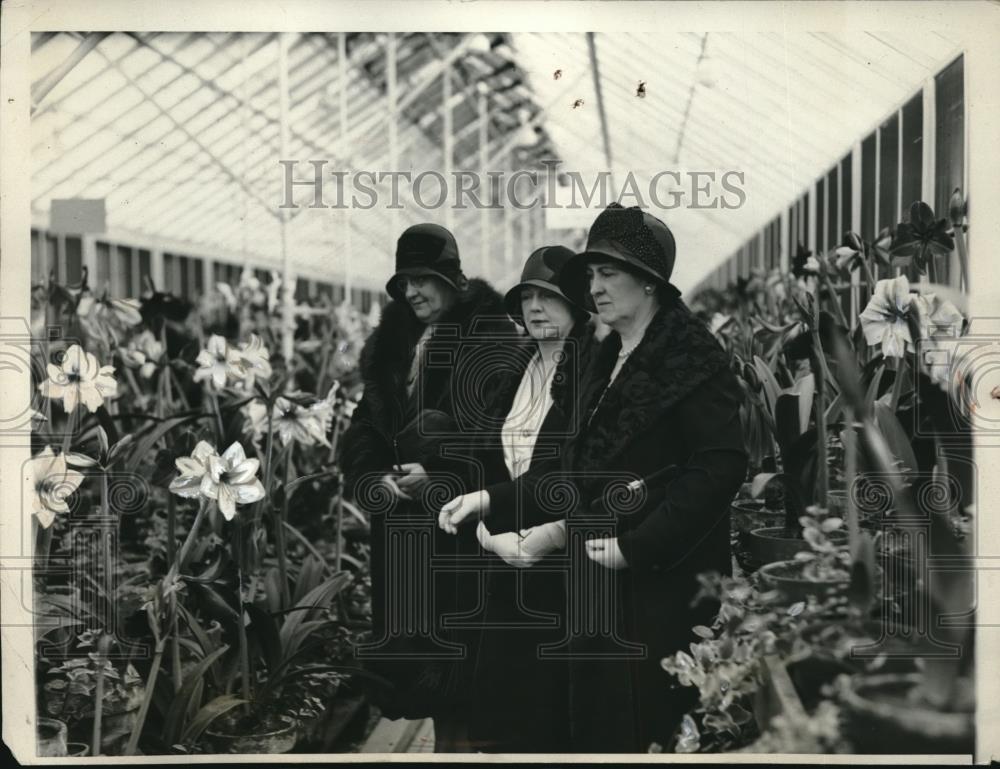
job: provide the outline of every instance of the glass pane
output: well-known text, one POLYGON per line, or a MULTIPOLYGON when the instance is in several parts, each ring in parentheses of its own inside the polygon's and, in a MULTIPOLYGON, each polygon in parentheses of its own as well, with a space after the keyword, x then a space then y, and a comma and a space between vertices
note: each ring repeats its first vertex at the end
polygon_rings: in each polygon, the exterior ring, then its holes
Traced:
POLYGON ((879 219, 878 226, 879 230, 887 226, 894 225, 900 221, 897 209, 898 187, 898 150, 899 146, 898 135, 899 121, 897 113, 880 127, 881 146, 879 176, 879 219))
POLYGON ((904 218, 913 202, 921 199, 923 151, 922 133, 923 129, 923 96, 921 91, 903 107, 903 156, 902 179, 902 203, 904 218))
POLYGON ((91 281, 91 288, 96 293, 101 293, 108 287, 111 271, 110 245, 106 243, 98 241, 96 244, 97 266, 97 271, 96 280, 91 281))
POLYGON ((54 275, 57 282, 60 280, 57 264, 58 260, 58 240, 56 236, 46 234, 45 239, 45 274, 47 278, 54 275))
POLYGON ((815 244, 811 249, 816 253, 822 252, 825 247, 826 195, 824 180, 821 180, 816 183, 816 215, 815 244))
MULTIPOLYGON (((934 209, 938 217, 947 216, 948 205, 953 191, 958 187, 965 196, 964 183, 964 58, 960 57, 936 77, 935 143, 935 190, 934 209)), ((959 278, 950 274, 950 260, 938 259, 938 281, 945 283, 959 278)))
POLYGON ((65 239, 65 254, 66 260, 65 264, 64 281, 66 284, 73 285, 79 284, 82 278, 82 243, 80 237, 68 236, 65 239))
POLYGON ((186 299, 191 298, 191 291, 192 287, 189 282, 188 257, 181 255, 177 256, 177 268, 179 287, 179 295, 186 299))
POLYGON ((861 227, 860 236, 869 241, 874 241, 877 234, 875 223, 876 177, 876 137, 873 133, 863 141, 861 147, 861 227))
POLYGON ((837 238, 833 245, 837 246, 846 231, 855 229, 852 220, 852 191, 853 187, 852 172, 852 157, 849 153, 840 163, 841 175, 841 188, 840 192, 841 202, 841 215, 838 227, 837 238))
POLYGON ((837 166, 836 166, 827 174, 827 205, 826 234, 824 252, 836 247, 839 227, 839 214, 838 207, 840 200, 837 166))
POLYGON ((189 261, 189 266, 192 273, 192 283, 195 293, 199 296, 203 295, 205 291, 204 282, 204 262, 202 258, 192 257, 189 261))
POLYGON ((148 279, 152 278, 151 271, 151 256, 149 251, 143 250, 138 250, 139 258, 138 260, 139 272, 138 295, 144 291, 148 279))
POLYGON ((32 229, 30 242, 31 254, 32 284, 36 284, 44 282, 46 278, 44 251, 41 244, 43 236, 36 230, 32 229))
POLYGON ((132 253, 132 249, 124 246, 117 246, 116 268, 114 278, 114 295, 118 298, 126 298, 132 296, 132 282, 133 276, 132 253))

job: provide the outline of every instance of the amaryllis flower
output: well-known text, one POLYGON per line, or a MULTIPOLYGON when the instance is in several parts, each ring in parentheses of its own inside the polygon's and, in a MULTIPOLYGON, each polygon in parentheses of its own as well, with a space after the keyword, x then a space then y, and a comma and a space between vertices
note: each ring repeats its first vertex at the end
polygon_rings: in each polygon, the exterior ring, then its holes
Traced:
POLYGON ((251 389, 257 376, 267 380, 272 375, 272 368, 269 361, 269 350, 257 335, 251 334, 249 341, 240 346, 237 352, 244 374, 242 384, 244 388, 251 389))
POLYGON ((897 267, 906 267, 913 261, 921 273, 926 271, 928 261, 936 256, 948 254, 955 248, 955 242, 950 233, 947 219, 935 219, 932 207, 917 199, 910 208, 910 221, 896 224, 896 236, 892 245, 892 264, 897 267))
POLYGON ((235 442, 220 456, 214 454, 208 457, 208 471, 203 477, 201 483, 201 494, 205 497, 217 501, 220 511, 228 521, 235 517, 237 505, 248 504, 258 501, 265 496, 263 485, 256 476, 259 466, 259 460, 255 458, 247 458, 240 442, 235 442))
POLYGON ((872 245, 872 251, 877 259, 886 267, 890 267, 892 263, 892 246, 896 239, 896 226, 888 226, 880 231, 872 245))
POLYGON ((916 201, 910 206, 909 221, 897 224, 896 235, 891 250, 894 266, 908 266, 911 261, 916 264, 921 273, 925 272, 929 260, 935 256, 949 254, 954 248, 954 241, 949 231, 949 223, 945 218, 936 219, 933 210, 923 201, 916 201))
POLYGON ((179 496, 187 498, 193 498, 201 495, 201 486, 203 477, 209 472, 209 458, 217 454, 216 449, 205 441, 200 441, 195 447, 191 455, 187 457, 179 457, 174 461, 180 475, 170 483, 169 490, 179 496))
POLYGON ((64 410, 68 413, 72 412, 81 401, 92 414, 102 405, 105 398, 114 396, 117 391, 117 382, 113 376, 115 370, 113 366, 101 366, 94 355, 86 352, 78 345, 73 344, 66 352, 60 366, 47 364, 48 379, 39 385, 39 390, 44 396, 54 399, 61 399, 64 410))
POLYGON ((964 330, 965 318, 961 312, 951 301, 937 297, 933 292, 916 295, 913 303, 917 317, 921 335, 921 360, 931 380, 941 388, 947 390, 951 386, 954 374, 959 374, 955 359, 958 348, 958 341, 964 330))
POLYGON ((193 375, 194 381, 206 380, 217 389, 222 389, 230 378, 237 381, 241 380, 246 376, 242 358, 239 351, 231 348, 224 337, 217 335, 212 335, 209 339, 205 349, 201 350, 195 360, 199 367, 193 375))
POLYGON ((106 293, 99 299, 88 293, 81 295, 77 310, 81 325, 90 337, 101 340, 109 346, 116 346, 130 329, 142 322, 139 302, 134 299, 111 299, 106 293))
POLYGON ((913 349, 913 342, 907 321, 907 317, 912 300, 907 276, 900 276, 894 279, 881 280, 877 282, 874 293, 866 308, 859 317, 867 343, 873 346, 880 343, 883 357, 903 357, 905 351, 913 349))
POLYGON ((121 350, 122 358, 128 368, 137 368, 142 377, 148 379, 155 373, 158 363, 162 357, 164 349, 162 344, 149 330, 145 330, 130 341, 127 347, 121 350))
POLYGON ((275 402, 272 424, 277 429, 283 445, 287 445, 293 441, 307 445, 311 445, 316 442, 329 446, 325 433, 325 425, 329 424, 329 420, 324 419, 325 404, 320 401, 319 408, 315 409, 302 406, 283 397, 278 397, 275 402))
POLYGON ((54 454, 51 447, 47 447, 27 463, 27 471, 25 479, 32 501, 32 514, 36 516, 40 525, 44 528, 51 526, 55 519, 56 514, 69 512, 69 508, 66 500, 80 485, 84 477, 81 473, 68 467, 65 456, 61 454, 54 454))

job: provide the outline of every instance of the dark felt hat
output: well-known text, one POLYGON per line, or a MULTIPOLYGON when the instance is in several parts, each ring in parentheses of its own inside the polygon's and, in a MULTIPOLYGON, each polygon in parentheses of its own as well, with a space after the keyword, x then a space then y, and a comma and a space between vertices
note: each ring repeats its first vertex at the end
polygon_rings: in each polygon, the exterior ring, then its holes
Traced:
POLYGON ((447 228, 431 223, 423 223, 407 228, 398 239, 395 259, 396 263, 395 273, 386 285, 386 291, 392 298, 400 300, 404 298, 397 285, 397 279, 402 276, 436 276, 457 290, 462 278, 461 266, 457 244, 453 235, 447 228))
POLYGON ((545 289, 561 297, 575 310, 584 309, 575 305, 565 294, 559 284, 560 273, 564 267, 575 255, 571 249, 559 245, 554 246, 544 246, 534 251, 527 259, 522 270, 520 281, 505 294, 504 302, 507 313, 518 323, 523 323, 522 315, 521 292, 524 287, 533 286, 545 289))
POLYGON ((567 263, 561 274, 560 285, 568 298, 592 312, 596 311, 588 286, 586 267, 589 262, 611 260, 622 262, 630 270, 667 288, 671 294, 679 295, 679 291, 669 283, 676 257, 676 244, 672 233, 664 222, 638 207, 626 208, 617 203, 611 203, 595 220, 589 232, 586 248, 567 263))

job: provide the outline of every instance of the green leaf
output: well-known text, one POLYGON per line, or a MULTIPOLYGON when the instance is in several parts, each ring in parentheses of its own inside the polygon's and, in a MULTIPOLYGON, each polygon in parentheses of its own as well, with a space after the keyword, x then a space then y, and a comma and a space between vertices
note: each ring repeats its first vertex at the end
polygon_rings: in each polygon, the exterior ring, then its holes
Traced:
POLYGON ((351 576, 346 570, 336 574, 325 582, 315 588, 299 601, 294 608, 299 610, 292 611, 282 626, 280 632, 282 646, 286 656, 291 654, 309 633, 301 633, 300 628, 317 609, 328 607, 334 596, 351 582, 351 576))
POLYGON ((125 462, 125 469, 131 472, 135 471, 139 465, 150 453, 155 444, 170 431, 183 424, 197 420, 202 415, 196 414, 177 417, 155 424, 135 441, 135 445, 125 462))
POLYGON ((761 498, 772 481, 776 481, 785 482, 786 476, 782 473, 760 473, 755 475, 751 483, 750 493, 752 498, 757 499, 761 498))
POLYGON ((754 367, 760 380, 767 402, 770 413, 774 413, 776 402, 781 389, 772 371, 765 361, 759 356, 754 356, 754 367))
POLYGON ((303 563, 296 581, 295 589, 292 599, 293 606, 301 600, 321 583, 326 565, 318 559, 315 555, 310 554, 303 563))
POLYGON ((247 701, 232 694, 227 694, 217 697, 202 707, 191 721, 182 736, 182 742, 195 742, 215 719, 234 708, 245 703, 247 701))
POLYGON ((908 475, 917 472, 917 460, 909 438, 896 416, 888 405, 877 400, 874 404, 874 411, 875 423, 884 437, 894 457, 905 466, 908 475))
POLYGON ((714 635, 713 631, 709 628, 703 625, 697 625, 692 628, 692 632, 704 639, 714 639, 714 635))
POLYGON ((274 671, 282 662, 282 647, 277 624, 272 616, 255 604, 247 604, 246 609, 251 621, 247 628, 248 638, 253 637, 258 640, 269 671, 274 671))
POLYGON ((852 554, 851 575, 847 595, 848 601, 851 606, 864 613, 875 599, 878 589, 876 560, 874 542, 867 533, 862 532, 856 543, 852 543, 852 554))
POLYGON ((178 741, 183 725, 185 715, 189 710, 197 692, 197 687, 210 666, 228 650, 229 646, 222 646, 211 654, 199 661, 192 670, 186 673, 184 684, 176 694, 165 719, 164 730, 164 739, 169 745, 178 741))

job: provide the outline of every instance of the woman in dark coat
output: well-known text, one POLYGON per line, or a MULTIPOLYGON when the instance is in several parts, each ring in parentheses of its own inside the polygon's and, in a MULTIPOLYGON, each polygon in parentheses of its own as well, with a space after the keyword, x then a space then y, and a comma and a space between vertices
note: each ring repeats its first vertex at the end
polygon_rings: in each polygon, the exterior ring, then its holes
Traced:
POLYGON ((690 605, 698 589, 696 574, 707 571, 730 572, 729 504, 744 479, 747 463, 739 416, 740 390, 729 368, 726 354, 702 323, 694 318, 669 280, 675 257, 675 240, 666 225, 646 212, 613 204, 594 221, 585 251, 564 268, 561 284, 568 297, 594 309, 612 330, 595 352, 581 388, 580 432, 567 443, 561 471, 578 491, 577 502, 566 518, 570 566, 568 634, 563 648, 570 659, 570 736, 572 752, 646 752, 654 741, 669 751, 680 719, 696 702, 696 690, 680 686, 664 672, 659 661, 696 640, 691 627, 711 622, 714 607, 690 605), (636 494, 623 493, 623 482, 646 481, 636 494))
POLYGON ((727 356, 706 327, 693 316, 669 281, 676 249, 672 233, 663 222, 640 209, 612 205, 598 216, 587 238, 587 248, 563 270, 562 286, 568 297, 592 306, 612 329, 595 354, 582 389, 580 433, 568 444, 562 468, 576 480, 582 502, 569 516, 570 606, 581 606, 583 629, 596 617, 598 632, 571 633, 566 647, 571 654, 570 709, 571 746, 574 752, 646 752, 653 741, 670 751, 674 730, 696 700, 696 690, 679 687, 661 668, 660 661, 695 640, 691 627, 712 622, 713 606, 692 607, 699 571, 730 572, 729 504, 745 477, 747 460, 739 417, 740 389, 729 368, 727 356), (643 494, 622 497, 621 481, 647 480, 643 494))
POLYGON ((479 557, 480 547, 473 530, 455 538, 437 530, 436 518, 441 502, 482 483, 472 464, 441 456, 446 435, 434 443, 426 432, 441 427, 441 417, 459 418, 444 428, 453 436, 461 432, 462 413, 472 409, 473 381, 496 349, 509 345, 517 332, 507 317, 502 297, 485 282, 463 276, 456 242, 448 229, 425 223, 407 229, 397 241, 396 273, 386 286, 392 299, 384 309, 379 325, 366 342, 359 360, 365 393, 343 438, 342 452, 346 494, 370 515, 373 643, 358 649, 358 657, 392 685, 391 691, 379 691, 375 699, 387 718, 434 716, 437 752, 468 750, 465 731, 470 693, 468 683, 474 651, 466 645, 476 635, 443 627, 443 615, 473 611, 479 598, 477 586, 463 574, 432 571, 431 556, 439 560, 458 556, 479 557), (437 419, 433 424, 424 417, 432 409, 437 419))
POLYGON ((558 273, 575 254, 560 246, 545 246, 530 254, 519 281, 504 297, 509 314, 529 332, 527 338, 512 347, 509 361, 492 372, 492 387, 484 400, 492 425, 483 431, 482 460, 486 489, 456 498, 441 508, 440 523, 444 531, 458 532, 450 517, 480 519, 476 534, 490 557, 485 611, 473 682, 476 698, 470 717, 470 738, 479 751, 508 753, 560 753, 569 751, 567 720, 568 686, 566 659, 540 657, 540 648, 560 641, 565 610, 565 573, 545 568, 555 560, 564 563, 565 523, 519 503, 524 479, 559 467, 559 455, 574 411, 580 373, 589 352, 592 335, 588 312, 568 301, 558 285, 558 273))

